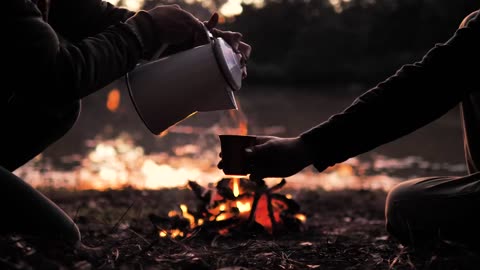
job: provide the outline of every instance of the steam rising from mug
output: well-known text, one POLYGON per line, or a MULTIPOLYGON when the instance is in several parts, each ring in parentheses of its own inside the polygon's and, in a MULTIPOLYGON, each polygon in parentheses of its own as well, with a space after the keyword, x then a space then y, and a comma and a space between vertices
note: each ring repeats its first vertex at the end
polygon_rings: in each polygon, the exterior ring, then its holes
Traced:
MULTIPOLYGON (((240 60, 229 44, 221 38, 215 38, 206 28, 210 43, 143 64, 139 65, 125 76, 127 87, 136 110, 143 122, 153 134, 158 135, 172 126, 197 112, 203 112, 238 109, 233 92, 241 88, 242 74, 240 60)), ((167 47, 165 46, 160 50, 162 51, 167 47)))

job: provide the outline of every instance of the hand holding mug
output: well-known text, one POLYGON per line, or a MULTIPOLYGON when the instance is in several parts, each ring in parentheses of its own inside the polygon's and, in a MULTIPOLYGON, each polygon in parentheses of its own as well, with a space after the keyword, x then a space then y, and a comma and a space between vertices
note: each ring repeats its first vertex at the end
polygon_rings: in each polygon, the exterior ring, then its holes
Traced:
POLYGON ((230 172, 232 161, 241 169, 233 171, 243 175, 250 174, 250 177, 260 179, 268 177, 286 177, 294 175, 312 163, 311 158, 306 145, 300 137, 290 138, 285 138, 266 136, 249 136, 255 139, 244 139, 245 143, 237 143, 237 147, 230 147, 232 143, 226 142, 222 145, 222 151, 221 155, 222 159, 218 165, 219 168, 223 169, 225 173, 230 172))

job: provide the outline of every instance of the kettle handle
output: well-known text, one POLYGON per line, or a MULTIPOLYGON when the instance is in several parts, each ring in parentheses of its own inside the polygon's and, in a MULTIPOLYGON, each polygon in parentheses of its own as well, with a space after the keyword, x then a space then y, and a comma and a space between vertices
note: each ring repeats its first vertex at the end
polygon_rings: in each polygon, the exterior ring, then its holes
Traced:
MULTIPOLYGON (((154 53, 151 59, 152 60, 158 60, 168 47, 170 45, 167 43, 165 43, 154 53)), ((214 37, 213 35, 205 25, 206 24, 202 24, 208 38, 211 44, 214 42, 214 37)))
POLYGON ((214 37, 212 33, 210 31, 206 26, 207 25, 203 24, 202 25, 206 33, 208 38, 209 38, 210 42, 214 41, 214 37))

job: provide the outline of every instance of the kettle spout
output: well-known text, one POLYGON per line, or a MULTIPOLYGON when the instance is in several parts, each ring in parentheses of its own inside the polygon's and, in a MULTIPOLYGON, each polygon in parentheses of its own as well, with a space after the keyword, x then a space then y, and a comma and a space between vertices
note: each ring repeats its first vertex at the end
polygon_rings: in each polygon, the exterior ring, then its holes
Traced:
POLYGON ((234 93, 230 87, 225 85, 220 85, 219 87, 215 87, 215 89, 211 89, 208 93, 208 97, 202 98, 202 102, 197 105, 198 111, 203 112, 214 111, 227 110, 238 109, 238 108, 234 93))

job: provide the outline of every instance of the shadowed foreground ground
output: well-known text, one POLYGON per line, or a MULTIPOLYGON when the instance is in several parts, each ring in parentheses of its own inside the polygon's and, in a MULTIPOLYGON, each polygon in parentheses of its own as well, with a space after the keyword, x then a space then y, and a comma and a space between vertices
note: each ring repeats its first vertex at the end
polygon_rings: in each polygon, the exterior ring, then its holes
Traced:
POLYGON ((130 190, 98 192, 94 191, 70 192, 54 190, 44 191, 64 208, 78 223, 86 244, 93 245, 109 245, 109 252, 105 256, 88 260, 62 247, 51 247, 48 252, 39 252, 30 242, 18 237, 9 236, 0 238, 0 269, 219 269, 225 270, 254 269, 477 269, 480 262, 480 256, 460 248, 445 244, 433 253, 420 256, 410 253, 385 233, 383 217, 383 206, 386 194, 382 192, 358 191, 325 192, 321 191, 290 191, 308 217, 307 226, 304 232, 298 232, 273 238, 260 236, 248 239, 243 237, 220 237, 213 239, 203 239, 196 237, 180 240, 160 238, 148 218, 149 214, 165 215, 180 203, 191 205, 195 202, 190 190, 173 190, 147 191, 130 190))

